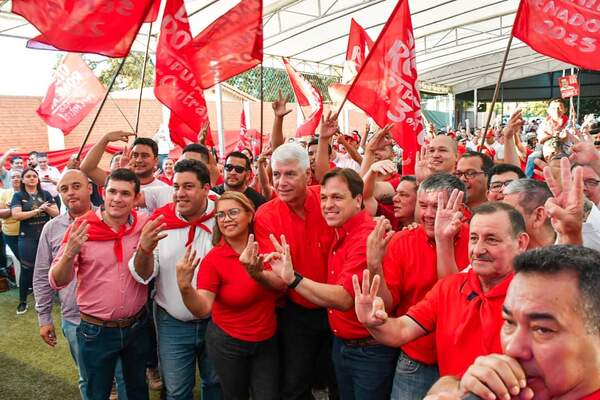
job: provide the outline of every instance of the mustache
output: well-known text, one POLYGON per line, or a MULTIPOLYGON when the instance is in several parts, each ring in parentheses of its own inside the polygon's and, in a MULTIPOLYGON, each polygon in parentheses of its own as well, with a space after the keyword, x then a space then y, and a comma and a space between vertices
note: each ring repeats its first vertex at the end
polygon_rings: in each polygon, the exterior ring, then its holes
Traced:
POLYGON ((473 258, 474 261, 493 261, 493 258, 486 254, 484 254, 473 258))

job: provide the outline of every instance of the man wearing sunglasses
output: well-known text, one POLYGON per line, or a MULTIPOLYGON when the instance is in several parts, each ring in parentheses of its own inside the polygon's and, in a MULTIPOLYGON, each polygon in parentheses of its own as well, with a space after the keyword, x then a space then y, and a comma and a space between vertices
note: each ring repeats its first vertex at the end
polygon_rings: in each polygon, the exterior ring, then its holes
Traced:
POLYGON ((246 155, 238 151, 234 151, 229 154, 226 160, 224 167, 225 180, 223 184, 213 187, 212 191, 220 195, 221 195, 226 191, 235 191, 243 193, 254 205, 255 209, 265 203, 266 199, 259 193, 250 187, 248 185, 252 174, 250 161, 246 155))

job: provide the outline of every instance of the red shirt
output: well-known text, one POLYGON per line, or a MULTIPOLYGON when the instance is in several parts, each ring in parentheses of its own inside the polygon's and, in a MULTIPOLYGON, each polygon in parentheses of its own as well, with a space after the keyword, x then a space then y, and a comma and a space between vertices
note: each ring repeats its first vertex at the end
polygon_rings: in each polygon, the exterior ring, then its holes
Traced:
POLYGON ((216 294, 211 313, 213 322, 229 335, 237 339, 252 342, 264 341, 272 337, 275 333, 276 327, 275 304, 278 293, 265 288, 250 277, 243 266, 239 261, 239 255, 226 242, 222 242, 210 251, 202 260, 197 277, 197 288, 206 290, 216 294))
MULTIPOLYGON (((377 201, 378 206, 376 212, 376 216, 383 216, 390 221, 391 225, 393 229, 400 229, 398 220, 394 214, 394 207, 393 203, 384 203, 377 201)), ((403 176, 395 172, 392 176, 384 181, 392 185, 394 191, 395 191, 403 176)))
MULTIPOLYGON (((388 245, 383 263, 385 280, 393 298, 396 308, 393 314, 397 316, 404 315, 410 307, 421 301, 438 280, 435 242, 427 236, 424 228, 420 226, 414 230, 397 232, 388 245)), ((435 339, 432 333, 402 346, 402 350, 410 357, 417 361, 427 364, 436 364, 436 356, 435 339)), ((469 233, 469 227, 464 223, 455 244, 455 259, 458 269, 462 270, 469 265, 468 249, 469 233)))
MULTIPOLYGON (((268 235, 273 233, 278 240, 281 234, 285 235, 286 240, 290 247, 294 269, 305 277, 318 282, 325 283, 327 279, 327 259, 333 238, 333 229, 328 226, 322 215, 320 205, 320 186, 308 186, 304 207, 304 219, 298 215, 280 198, 275 198, 264 204, 257 210, 254 223, 255 235, 263 253, 275 251, 268 235)), ((289 298, 297 304, 306 308, 319 308, 291 289, 288 293, 289 298)))
POLYGON ((580 399, 581 400, 600 400, 600 390, 598 390, 580 399))
POLYGON ((474 271, 470 270, 466 273, 459 273, 440 280, 427 294, 424 299, 408 310, 407 315, 427 331, 434 333, 436 345, 440 350, 437 354, 440 375, 454 375, 461 376, 475 360, 479 356, 494 353, 502 353, 500 341, 500 331, 503 324, 502 309, 507 289, 513 277, 512 273, 496 286, 483 294, 479 279, 474 271))
POLYGON ((173 177, 169 179, 165 174, 162 174, 157 178, 161 181, 165 183, 170 186, 173 186, 173 181, 174 175, 173 177))
MULTIPOLYGON (((366 253, 367 238, 375 226, 374 219, 364 210, 351 218, 340 228, 335 228, 335 238, 329 256, 327 283, 333 285, 341 285, 354 300, 355 296, 352 281, 352 275, 356 274, 362 283, 362 274, 367 265, 366 253)), ((354 307, 347 311, 328 309, 328 314, 330 326, 334 335, 343 339, 357 339, 369 337, 369 333, 357 319, 354 307)))
MULTIPOLYGON (((320 183, 316 178, 314 172, 315 171, 311 171, 311 181, 309 182, 309 186, 320 185, 320 183)), ((336 164, 329 160, 329 170, 331 170, 337 167, 336 164)))

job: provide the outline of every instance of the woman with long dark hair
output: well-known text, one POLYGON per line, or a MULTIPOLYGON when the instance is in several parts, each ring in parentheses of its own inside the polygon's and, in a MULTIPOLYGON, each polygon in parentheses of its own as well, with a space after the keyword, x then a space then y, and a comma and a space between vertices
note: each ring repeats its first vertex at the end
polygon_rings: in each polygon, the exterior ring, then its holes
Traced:
POLYGON ((19 280, 19 304, 17 308, 17 314, 24 314, 27 310, 27 298, 28 292, 32 285, 34 267, 39 238, 43 227, 51 218, 58 215, 59 211, 51 195, 46 191, 42 190, 39 177, 37 171, 32 168, 27 168, 22 172, 21 177, 20 191, 14 194, 11 203, 11 212, 14 219, 20 222, 19 230, 18 247, 21 269, 19 280))
POLYGON ((206 337, 207 350, 209 359, 216 370, 226 399, 250 399, 273 400, 279 398, 278 385, 279 377, 276 333, 275 301, 280 293, 263 287, 252 278, 238 259, 247 246, 255 246, 251 235, 254 210, 252 202, 240 192, 226 191, 216 202, 216 223, 213 235, 214 248, 203 258, 199 268, 196 287, 192 287, 193 272, 200 262, 189 246, 183 259, 177 263, 177 277, 184 304, 197 318, 204 318, 210 314, 212 319, 207 328, 206 337))

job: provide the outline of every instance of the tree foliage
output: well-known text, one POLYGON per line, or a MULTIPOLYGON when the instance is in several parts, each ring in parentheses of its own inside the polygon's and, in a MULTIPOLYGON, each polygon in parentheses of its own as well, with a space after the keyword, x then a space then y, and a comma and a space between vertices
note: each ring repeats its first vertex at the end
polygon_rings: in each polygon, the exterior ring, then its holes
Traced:
MULTIPOLYGON (((144 52, 131 52, 126 59, 123 67, 113 86, 112 91, 132 89, 140 88, 142 69, 144 58, 144 52)), ((84 56, 84 60, 88 63, 93 71, 100 71, 98 78, 107 88, 114 74, 122 61, 122 59, 109 58, 98 61, 84 56)), ((146 68, 144 82, 144 87, 154 87, 154 78, 155 68, 149 56, 146 68)))

